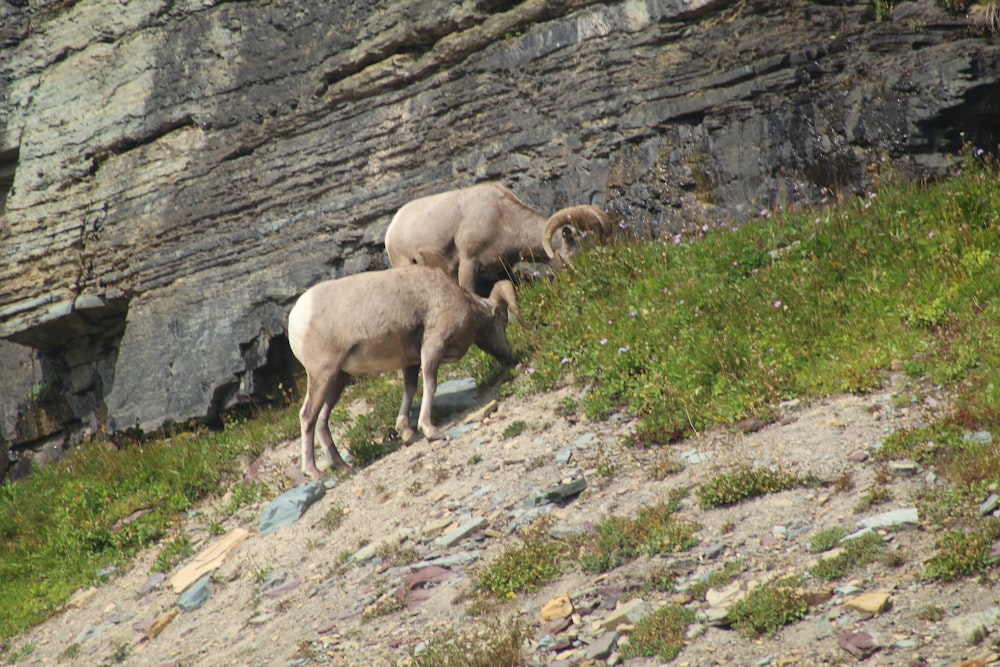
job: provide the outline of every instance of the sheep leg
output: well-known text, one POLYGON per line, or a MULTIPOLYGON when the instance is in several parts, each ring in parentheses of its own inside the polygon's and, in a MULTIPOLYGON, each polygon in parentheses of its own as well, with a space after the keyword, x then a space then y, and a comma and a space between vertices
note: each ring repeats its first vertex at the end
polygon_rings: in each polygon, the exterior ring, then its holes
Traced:
POLYGON ((459 285, 475 295, 475 285, 478 268, 478 262, 473 258, 459 258, 458 279, 459 285))
POLYGON ((434 352, 422 351, 423 385, 423 393, 418 420, 418 428, 428 441, 432 441, 445 438, 445 435, 434 426, 431 419, 433 399, 436 392, 438 367, 443 352, 434 352))
POLYGON ((329 425, 329 419, 332 408, 338 401, 347 383, 348 375, 341 371, 334 379, 327 395, 327 399, 320 410, 317 427, 317 434, 324 449, 324 454, 329 470, 337 470, 343 472, 351 472, 351 466, 346 463, 339 453, 333 440, 329 425))
POLYGON ((410 424, 410 417, 413 399, 417 389, 419 374, 419 365, 412 365, 402 369, 404 388, 403 398, 397 418, 396 423, 396 430, 400 434, 402 442, 407 445, 412 443, 415 439, 416 435, 410 424))
MULTIPOLYGON (((314 449, 317 426, 321 414, 325 413, 327 418, 334 402, 329 399, 333 397, 333 390, 340 379, 341 389, 344 381, 340 377, 342 373, 338 371, 331 375, 326 375, 321 378, 309 375, 306 394, 299 414, 301 435, 301 470, 305 475, 319 479, 321 474, 315 463, 315 453, 314 449)), ((320 426, 320 440, 325 445, 324 439, 329 438, 331 448, 333 446, 328 423, 320 426)))

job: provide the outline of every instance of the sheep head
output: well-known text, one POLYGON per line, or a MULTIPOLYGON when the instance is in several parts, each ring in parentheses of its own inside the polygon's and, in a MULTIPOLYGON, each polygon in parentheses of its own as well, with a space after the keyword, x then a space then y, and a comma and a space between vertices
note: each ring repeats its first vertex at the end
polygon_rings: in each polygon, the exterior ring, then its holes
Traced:
POLYGON ((571 264, 569 251, 562 242, 558 250, 553 247, 553 237, 565 227, 569 226, 582 232, 598 234, 600 240, 603 244, 611 239, 614 229, 605 213, 596 207, 588 205, 578 205, 559 210, 549 218, 543 232, 543 247, 550 260, 556 260, 567 265, 571 264))
POLYGON ((506 328, 508 321, 508 313, 512 313, 520 324, 526 329, 531 328, 522 318, 518 307, 514 288, 512 282, 508 280, 503 280, 495 283, 488 298, 481 300, 489 310, 489 316, 480 327, 475 338, 475 343, 479 348, 506 364, 512 360, 512 353, 506 334, 506 328))

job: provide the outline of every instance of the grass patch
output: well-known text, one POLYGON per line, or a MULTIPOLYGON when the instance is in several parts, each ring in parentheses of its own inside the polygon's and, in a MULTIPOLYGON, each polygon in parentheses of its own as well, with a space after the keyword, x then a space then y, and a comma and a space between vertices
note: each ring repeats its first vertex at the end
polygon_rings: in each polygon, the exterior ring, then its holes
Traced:
POLYGON ((466 634, 460 634, 455 631, 448 631, 434 638, 419 651, 415 649, 410 652, 410 666, 415 667, 519 667, 524 664, 525 657, 523 645, 529 634, 518 621, 510 621, 505 624, 490 621, 482 630, 466 634))
POLYGON ((844 577, 854 568, 874 562, 880 558, 885 552, 883 540, 877 533, 871 532, 842 543, 842 551, 833 557, 822 559, 809 570, 818 579, 830 581, 844 577))
POLYGON ((664 661, 669 661, 676 657, 683 648, 688 626, 695 621, 695 611, 676 605, 668 605, 646 616, 637 623, 627 642, 622 649, 621 654, 623 658, 647 656, 655 656, 664 661))
POLYGON ((502 434, 503 439, 509 439, 517 436, 525 432, 528 428, 528 424, 522 420, 515 420, 506 426, 502 434))
POLYGON ((582 569, 589 573, 606 572, 634 559, 644 553, 651 556, 670 554, 691 549, 699 542, 695 536, 699 526, 692 522, 680 519, 674 515, 679 505, 672 501, 641 509, 636 517, 608 516, 595 525, 593 534, 583 538, 578 542, 577 553, 582 569))
POLYGON ((745 597, 731 605, 728 609, 729 618, 733 625, 752 637, 764 634, 770 637, 775 635, 781 627, 804 618, 808 610, 808 605, 796 588, 798 581, 787 581, 769 584, 759 585, 750 590, 745 597))
POLYGON ((479 587, 484 594, 500 598, 513 597, 520 593, 532 592, 560 575, 562 571, 562 561, 566 553, 566 546, 552 539, 547 533, 548 522, 543 520, 534 524, 524 531, 520 544, 506 548, 494 562, 479 571, 478 578, 479 587))
POLYGON ((959 177, 931 186, 912 184, 881 173, 879 188, 831 210, 783 216, 699 235, 697 242, 623 242, 591 249, 553 281, 524 286, 520 295, 523 311, 547 332, 543 337, 512 329, 510 335, 531 370, 517 377, 515 391, 548 390, 569 380, 588 389, 580 401, 580 411, 596 419, 623 408, 639 418, 636 444, 663 444, 719 424, 731 424, 753 415, 769 421, 773 405, 783 400, 876 390, 895 360, 934 383, 951 385, 962 379, 961 392, 976 412, 1000 409, 1000 387, 991 379, 1000 359, 1000 345, 990 333, 1000 324, 1000 184, 994 163, 969 154, 959 177), (649 331, 669 332, 662 336, 648 336, 649 331))
POLYGON ((814 486, 820 483, 815 478, 797 475, 767 468, 759 468, 741 467, 731 472, 720 475, 703 484, 697 492, 701 508, 723 507, 733 505, 750 498, 803 486, 814 486))
MULTIPOLYGON (((163 440, 115 445, 105 442, 92 442, 71 450, 65 460, 43 467, 18 483, 0 487, 0 621, 0 639, 7 638, 48 617, 64 604, 75 590, 96 583, 99 570, 128 561, 140 550, 158 543, 197 501, 222 492, 236 479, 245 462, 257 457, 268 444, 292 437, 298 433, 297 409, 290 408, 265 412, 252 419, 229 420, 222 431, 183 432, 163 440)), ((168 544, 157 560, 157 568, 170 569, 187 551, 182 538, 168 544)))
POLYGON ((841 539, 848 534, 847 529, 840 526, 832 526, 832 527, 822 530, 812 536, 808 549, 812 553, 818 553, 828 551, 837 546, 841 539))
POLYGON ((928 560, 926 567, 926 574, 929 578, 944 581, 950 581, 971 575, 984 574, 986 570, 996 565, 997 559, 991 555, 991 548, 1000 535, 1000 523, 993 521, 987 533, 969 533, 960 530, 950 531, 937 540, 936 547, 939 551, 928 560))
POLYGON ((700 581, 692 585, 688 589, 688 593, 695 599, 700 600, 704 600, 708 589, 725 587, 737 579, 747 568, 747 562, 738 559, 736 560, 726 561, 720 569, 710 573, 700 581))

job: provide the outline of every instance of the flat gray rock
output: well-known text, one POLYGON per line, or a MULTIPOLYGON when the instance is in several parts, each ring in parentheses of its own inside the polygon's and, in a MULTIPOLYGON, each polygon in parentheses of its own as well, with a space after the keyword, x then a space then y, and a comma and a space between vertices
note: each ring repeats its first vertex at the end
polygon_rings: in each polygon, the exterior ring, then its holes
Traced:
POLYGON ((326 487, 322 480, 317 480, 289 490, 270 503, 261 515, 259 524, 261 536, 266 536, 281 528, 295 523, 305 512, 312 505, 325 495, 326 487))

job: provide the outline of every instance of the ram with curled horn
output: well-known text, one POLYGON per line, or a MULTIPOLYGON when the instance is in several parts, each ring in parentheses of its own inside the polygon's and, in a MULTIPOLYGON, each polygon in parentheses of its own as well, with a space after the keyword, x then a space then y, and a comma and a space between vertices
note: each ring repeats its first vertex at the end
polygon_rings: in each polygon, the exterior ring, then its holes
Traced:
POLYGON ((507 188, 497 183, 489 182, 412 200, 399 209, 386 231, 385 244, 390 263, 395 267, 423 263, 423 256, 441 257, 443 266, 466 290, 476 291, 476 278, 482 274, 509 274, 511 267, 519 261, 546 262, 554 269, 568 264, 572 249, 567 241, 571 235, 561 233, 568 226, 585 235, 596 234, 602 243, 611 239, 614 230, 606 214, 595 206, 579 205, 565 208, 548 217, 524 203, 507 188))

